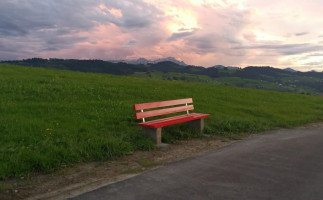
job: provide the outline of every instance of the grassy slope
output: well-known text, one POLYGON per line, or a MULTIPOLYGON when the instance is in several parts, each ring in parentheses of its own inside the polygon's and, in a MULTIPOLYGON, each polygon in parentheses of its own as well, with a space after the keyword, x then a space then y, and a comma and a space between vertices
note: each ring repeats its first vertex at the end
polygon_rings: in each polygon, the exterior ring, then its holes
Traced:
MULTIPOLYGON (((77 162, 100 160, 105 160, 115 156, 120 156, 139 149, 147 150, 153 148, 153 144, 142 134, 140 127, 136 126, 132 105, 138 103, 192 97, 197 112, 208 113, 212 116, 206 120, 206 132, 225 135, 231 137, 243 132, 257 132, 278 127, 289 127, 313 121, 323 120, 323 98, 310 96, 222 86, 194 83, 173 82, 103 74, 82 73, 38 68, 34 68, 0 65, 0 170, 0 179, 35 172, 50 172, 65 165, 77 162)), ((172 133, 177 127, 165 127, 165 138, 169 141, 177 138, 190 137, 190 135, 172 133)))
MULTIPOLYGON (((136 77, 147 78, 150 76, 155 79, 166 80, 181 80, 191 82, 196 82, 213 84, 218 85, 225 85, 236 86, 246 88, 255 88, 259 89, 276 91, 291 92, 302 94, 316 94, 320 93, 317 89, 309 87, 308 84, 317 85, 321 80, 318 78, 293 76, 275 79, 275 78, 266 75, 266 80, 262 80, 252 79, 237 77, 222 77, 212 78, 208 76, 204 75, 199 75, 183 73, 167 72, 168 73, 158 72, 154 71, 149 73, 143 72, 135 72, 132 76, 136 77), (299 85, 300 82, 304 84, 299 85)), ((226 70, 225 73, 232 73, 236 70, 226 70)))

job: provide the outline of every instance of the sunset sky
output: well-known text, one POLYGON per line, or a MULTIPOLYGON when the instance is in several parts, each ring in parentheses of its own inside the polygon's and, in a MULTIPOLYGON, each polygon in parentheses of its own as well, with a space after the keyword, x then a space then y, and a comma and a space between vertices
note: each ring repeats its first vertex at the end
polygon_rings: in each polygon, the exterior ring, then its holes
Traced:
POLYGON ((0 0, 0 60, 24 59, 33 57, 52 58, 99 59, 105 60, 116 59, 136 59, 141 57, 149 59, 157 59, 167 57, 174 57, 188 64, 207 67, 218 65, 245 67, 250 65, 257 66, 271 66, 279 68, 285 68, 289 67, 302 71, 316 70, 323 71, 323 0, 28 0, 27 0, 0 0))

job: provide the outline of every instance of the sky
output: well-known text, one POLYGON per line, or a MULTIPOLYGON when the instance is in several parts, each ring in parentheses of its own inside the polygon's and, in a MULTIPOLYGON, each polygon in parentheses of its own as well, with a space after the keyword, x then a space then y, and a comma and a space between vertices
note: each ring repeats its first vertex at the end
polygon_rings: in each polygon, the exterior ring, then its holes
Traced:
POLYGON ((207 67, 219 65, 243 67, 250 66, 271 66, 279 68, 291 68, 302 71, 316 70, 323 71, 323 0, 40 0, 0 0, 0 60, 10 60, 23 59, 35 57, 46 58, 120 60, 118 59, 131 60, 143 57, 152 60, 167 57, 173 57, 188 64, 207 67))

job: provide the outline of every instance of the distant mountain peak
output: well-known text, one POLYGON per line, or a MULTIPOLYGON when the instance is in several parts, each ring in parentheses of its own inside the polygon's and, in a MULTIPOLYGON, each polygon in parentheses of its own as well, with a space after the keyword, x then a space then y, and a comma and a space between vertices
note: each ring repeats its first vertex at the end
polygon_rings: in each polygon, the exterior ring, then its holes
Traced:
POLYGON ((139 58, 135 60, 131 60, 125 61, 129 64, 142 64, 146 65, 146 64, 150 63, 150 60, 143 58, 139 58))
POLYGON ((214 65, 216 66, 212 66, 212 68, 218 68, 221 69, 226 67, 222 65, 221 65, 214 65))
POLYGON ((224 68, 228 69, 233 70, 239 69, 239 67, 230 66, 216 65, 211 68, 226 69, 224 68))
POLYGON ((283 69, 283 70, 291 72, 297 72, 297 71, 291 68, 287 68, 283 69))
POLYGON ((158 59, 153 61, 152 63, 156 63, 168 61, 178 64, 178 65, 187 66, 187 64, 182 61, 180 61, 173 57, 166 57, 168 58, 164 58, 158 59))
POLYGON ((145 58, 140 58, 133 60, 110 60, 108 61, 116 63, 120 62, 124 62, 125 63, 138 65, 139 64, 147 65, 149 63, 155 64, 161 62, 165 62, 167 61, 175 63, 182 66, 187 66, 187 64, 182 61, 180 61, 173 57, 169 57, 165 58, 162 58, 154 60, 149 60, 145 58))

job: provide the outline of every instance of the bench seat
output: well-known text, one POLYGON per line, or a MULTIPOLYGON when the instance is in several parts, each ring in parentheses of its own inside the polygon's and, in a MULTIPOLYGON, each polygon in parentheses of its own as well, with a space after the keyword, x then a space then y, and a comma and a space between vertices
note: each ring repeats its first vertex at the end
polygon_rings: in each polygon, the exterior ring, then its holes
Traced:
POLYGON ((186 122, 200 119, 205 118, 210 116, 209 114, 195 113, 191 113, 189 114, 179 115, 177 116, 160 119, 150 121, 146 122, 138 123, 138 127, 139 126, 150 128, 159 128, 170 125, 174 125, 174 124, 186 122))
POLYGON ((193 102, 192 98, 188 98, 184 99, 170 100, 164 101, 135 104, 134 103, 133 107, 135 111, 135 119, 142 119, 142 122, 137 125, 141 126, 144 133, 158 145, 162 145, 162 127, 179 123, 187 122, 187 123, 192 129, 199 130, 202 135, 204 128, 204 118, 209 117, 209 114, 195 113, 190 113, 191 110, 194 110, 193 102), (148 118, 172 114, 176 113, 183 113, 179 115, 163 118, 146 121, 145 117, 148 118))

